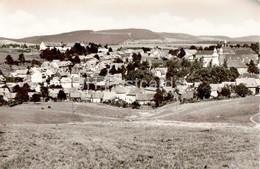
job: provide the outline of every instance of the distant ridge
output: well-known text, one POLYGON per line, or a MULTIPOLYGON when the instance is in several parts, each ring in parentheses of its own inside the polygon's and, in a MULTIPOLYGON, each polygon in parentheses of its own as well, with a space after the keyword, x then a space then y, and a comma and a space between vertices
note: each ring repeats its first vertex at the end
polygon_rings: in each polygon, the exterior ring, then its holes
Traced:
POLYGON ((115 44, 122 43, 127 40, 156 40, 164 42, 165 41, 172 42, 176 42, 180 41, 181 42, 185 41, 190 42, 213 41, 223 41, 225 40, 230 41, 253 42, 260 42, 260 36, 256 35, 240 37, 233 38, 226 36, 214 36, 208 35, 196 36, 183 33, 173 33, 161 32, 163 33, 156 32, 146 29, 138 29, 130 28, 128 29, 114 29, 97 31, 89 30, 82 30, 63 33, 51 35, 45 35, 28 37, 20 39, 13 39, 0 37, 0 40, 8 40, 27 43, 39 44, 43 41, 60 41, 65 43, 74 42, 91 42, 103 44, 115 44))

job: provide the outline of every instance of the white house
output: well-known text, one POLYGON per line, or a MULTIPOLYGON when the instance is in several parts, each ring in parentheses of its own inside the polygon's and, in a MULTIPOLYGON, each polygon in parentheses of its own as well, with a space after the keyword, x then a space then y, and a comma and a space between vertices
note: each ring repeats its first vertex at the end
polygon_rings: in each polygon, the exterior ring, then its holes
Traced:
POLYGON ((31 82, 36 83, 42 83, 43 81, 42 73, 36 69, 33 69, 33 72, 31 76, 31 82))

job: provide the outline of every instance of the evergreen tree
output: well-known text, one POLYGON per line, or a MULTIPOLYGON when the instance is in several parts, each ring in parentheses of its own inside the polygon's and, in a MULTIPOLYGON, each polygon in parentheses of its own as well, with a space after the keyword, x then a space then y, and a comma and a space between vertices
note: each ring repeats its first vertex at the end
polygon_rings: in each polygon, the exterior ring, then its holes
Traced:
POLYGON ((256 65, 252 59, 248 65, 247 63, 248 69, 246 70, 250 73, 254 74, 258 74, 259 72, 259 71, 256 65))

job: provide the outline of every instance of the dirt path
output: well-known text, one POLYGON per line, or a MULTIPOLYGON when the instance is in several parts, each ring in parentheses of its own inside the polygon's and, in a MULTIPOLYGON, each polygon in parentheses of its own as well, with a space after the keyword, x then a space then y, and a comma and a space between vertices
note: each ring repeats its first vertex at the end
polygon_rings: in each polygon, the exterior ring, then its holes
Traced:
MULTIPOLYGON (((257 123, 254 119, 255 117, 260 116, 260 114, 260 113, 258 113, 250 117, 250 121, 256 125, 255 127, 258 128, 260 127, 260 125, 259 121, 257 123)), ((257 119, 259 120, 260 117, 257 119)))

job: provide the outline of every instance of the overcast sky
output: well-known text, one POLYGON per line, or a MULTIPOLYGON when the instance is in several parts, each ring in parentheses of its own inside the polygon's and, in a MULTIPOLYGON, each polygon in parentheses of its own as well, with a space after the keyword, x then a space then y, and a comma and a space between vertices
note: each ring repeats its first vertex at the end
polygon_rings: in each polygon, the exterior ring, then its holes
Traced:
POLYGON ((196 35, 225 35, 233 37, 252 35, 260 35, 260 0, 0 0, 0 37, 19 38, 37 35, 54 34, 77 30, 100 30, 109 29, 132 28, 145 28, 157 32, 163 32, 186 33, 196 35))

